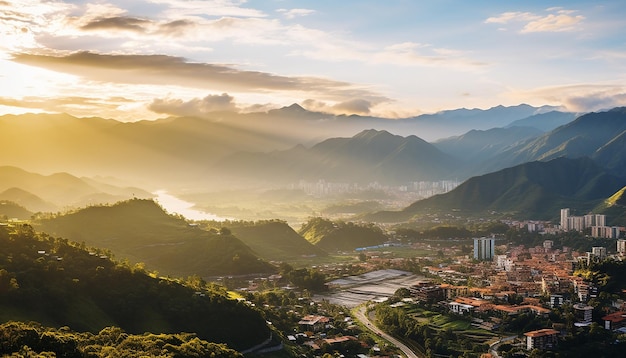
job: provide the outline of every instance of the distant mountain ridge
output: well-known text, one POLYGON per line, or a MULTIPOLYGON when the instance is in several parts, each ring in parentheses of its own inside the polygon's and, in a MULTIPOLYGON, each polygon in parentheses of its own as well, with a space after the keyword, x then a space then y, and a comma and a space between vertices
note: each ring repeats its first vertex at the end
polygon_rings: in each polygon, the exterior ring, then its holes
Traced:
POLYGON ((183 187, 191 183, 205 182, 207 178, 219 183, 221 175, 210 170, 211 164, 235 153, 286 150, 298 144, 310 146, 330 138, 349 137, 370 128, 407 137, 413 135, 430 140, 462 134, 471 129, 485 130, 494 127, 504 127, 514 121, 553 109, 552 107, 533 107, 526 105, 507 107, 500 106, 485 110, 477 109, 460 109, 401 119, 394 119, 365 116, 341 116, 309 111, 295 104, 291 106, 265 112, 239 114, 224 112, 211 113, 205 118, 179 117, 125 123, 96 117, 78 118, 65 114, 32 114, 0 116, 0 153, 12 153, 3 157, 0 164, 21 167, 40 173, 65 172, 80 176, 111 176, 126 179, 138 179, 156 189, 167 183, 177 182, 183 187))
POLYGON ((316 181, 320 180, 344 182, 358 182, 365 183, 377 181, 385 183, 403 183, 424 180, 437 180, 446 175, 458 163, 454 158, 443 153, 434 146, 415 136, 402 137, 385 131, 366 130, 350 138, 331 138, 319 143, 308 149, 302 146, 295 147, 290 150, 265 153, 237 153, 219 162, 216 166, 216 170, 232 173, 239 176, 246 176, 278 182, 287 180, 292 182, 303 179, 316 181))
POLYGON ((19 204, 33 212, 54 212, 67 207, 79 207, 89 205, 111 203, 132 198, 149 198, 153 195, 137 187, 119 187, 112 185, 104 184, 92 179, 80 178, 64 172, 45 175, 29 172, 13 166, 0 166, 0 199, 9 200, 19 204))

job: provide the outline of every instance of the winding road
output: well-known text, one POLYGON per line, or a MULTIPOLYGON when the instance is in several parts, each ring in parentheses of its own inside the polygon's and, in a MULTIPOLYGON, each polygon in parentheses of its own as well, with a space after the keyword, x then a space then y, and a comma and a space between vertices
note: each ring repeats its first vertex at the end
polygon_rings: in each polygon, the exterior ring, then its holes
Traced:
POLYGON ((407 358, 423 358, 417 354, 404 344, 395 338, 389 335, 374 325, 370 320, 366 313, 366 307, 361 305, 355 312, 355 318, 367 327, 372 332, 388 341, 400 349, 404 353, 407 358))

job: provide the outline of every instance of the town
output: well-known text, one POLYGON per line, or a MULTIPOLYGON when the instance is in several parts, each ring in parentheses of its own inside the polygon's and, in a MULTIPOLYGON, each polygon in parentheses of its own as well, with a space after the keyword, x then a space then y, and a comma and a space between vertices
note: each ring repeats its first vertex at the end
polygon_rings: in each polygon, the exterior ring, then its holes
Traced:
MULTIPOLYGON (((375 327, 402 339, 419 356, 457 357, 506 357, 549 356, 553 352, 578 350, 577 342, 594 339, 607 342, 626 338, 626 293, 612 291, 611 281, 619 277, 598 274, 599 269, 613 265, 621 267, 626 251, 624 228, 603 226, 607 219, 602 215, 570 216, 568 209, 562 209, 560 224, 507 221, 512 231, 545 239, 523 244, 500 235, 462 240, 425 240, 403 244, 399 238, 379 247, 361 248, 345 255, 359 255, 359 262, 321 265, 312 268, 330 278, 326 284, 326 291, 303 296, 293 287, 282 288, 292 297, 299 297, 296 306, 289 309, 293 317, 288 329, 287 341, 307 353, 318 357, 328 353, 351 356, 357 350, 362 358, 401 354, 374 332, 375 327), (369 321, 358 323, 356 311, 367 309, 369 321), (423 253, 419 256, 407 257, 399 254, 405 250, 423 253), (579 250, 581 240, 592 244, 590 250, 579 250), (571 240, 572 246, 562 245, 567 240, 571 240)), ((281 305, 274 307, 261 299, 266 291, 259 284, 242 289, 248 292, 250 302, 263 303, 268 311, 282 310, 281 305)))

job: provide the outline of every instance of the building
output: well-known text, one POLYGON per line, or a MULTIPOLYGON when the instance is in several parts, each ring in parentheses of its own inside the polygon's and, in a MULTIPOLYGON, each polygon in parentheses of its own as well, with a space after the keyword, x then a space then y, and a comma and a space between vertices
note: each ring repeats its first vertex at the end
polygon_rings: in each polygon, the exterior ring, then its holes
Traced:
POLYGON ((495 238, 474 238, 474 259, 481 260, 492 260, 495 255, 495 238))
POLYGON ((602 319, 604 322, 604 328, 608 330, 616 330, 625 326, 626 326, 626 312, 618 311, 602 317, 602 319))
POLYGON ((564 301, 563 295, 553 294, 551 295, 550 296, 550 307, 553 308, 558 307, 562 305, 564 301))
POLYGON ((427 286, 425 287, 412 287, 411 291, 412 291, 416 299, 422 302, 432 303, 440 301, 444 299, 444 290, 438 286, 427 286))
POLYGON ((568 218, 570 213, 570 209, 569 208, 565 208, 560 210, 560 221, 561 229, 565 231, 568 231, 569 229, 568 222, 568 218))
POLYGON ((597 226, 592 226, 591 229, 591 235, 592 237, 601 238, 612 238, 616 239, 619 237, 620 233, 620 229, 619 227, 597 226))
POLYGON ((316 332, 324 329, 326 324, 330 323, 330 318, 324 316, 312 315, 307 315, 301 319, 298 323, 302 331, 307 331, 316 332))
POLYGON ((544 250, 551 250, 553 246, 554 242, 551 240, 546 240, 543 242, 543 246, 544 250))
POLYGON ((462 315, 465 313, 471 312, 474 310, 474 306, 471 305, 458 302, 451 302, 447 304, 451 312, 462 315))
POLYGON ((575 324, 577 326, 588 326, 592 321, 593 307, 582 303, 577 304, 573 305, 574 315, 577 321, 575 324))
POLYGON ((626 254, 626 240, 622 239, 618 239, 620 240, 617 240, 617 252, 622 255, 626 254))
POLYGON ((604 247, 592 247, 592 252, 591 252, 595 259, 596 258, 597 258, 601 260, 605 259, 607 255, 607 249, 604 247))
POLYGON ((527 343, 527 349, 530 350, 536 349, 543 350, 552 348, 556 346, 558 342, 558 337, 559 331, 552 329, 539 329, 541 330, 532 331, 524 333, 526 337, 527 343))
MULTIPOLYGON (((582 216, 570 216, 570 208, 565 208, 560 210, 560 222, 561 230, 566 231, 574 230, 578 231, 582 231, 587 228, 600 227, 606 227, 606 216, 599 214, 589 214, 582 216)), ((604 236, 594 236, 597 237, 606 237, 604 236)))

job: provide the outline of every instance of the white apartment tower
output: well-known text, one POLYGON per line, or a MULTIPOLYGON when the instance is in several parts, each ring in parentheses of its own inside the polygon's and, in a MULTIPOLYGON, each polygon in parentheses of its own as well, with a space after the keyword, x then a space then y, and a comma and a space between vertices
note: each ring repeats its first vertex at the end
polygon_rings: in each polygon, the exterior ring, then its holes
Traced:
POLYGON ((560 210, 560 221, 561 229, 565 231, 567 231, 569 230, 568 221, 570 210, 569 208, 565 208, 560 210))
POLYGON ((474 259, 481 260, 493 260, 495 253, 495 238, 482 238, 474 238, 474 259))

